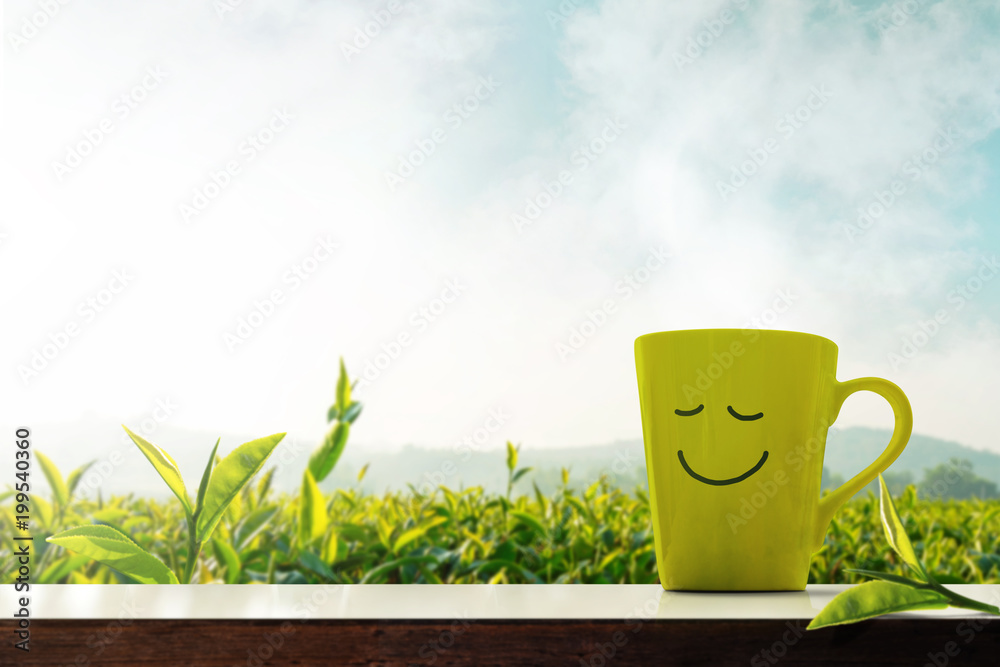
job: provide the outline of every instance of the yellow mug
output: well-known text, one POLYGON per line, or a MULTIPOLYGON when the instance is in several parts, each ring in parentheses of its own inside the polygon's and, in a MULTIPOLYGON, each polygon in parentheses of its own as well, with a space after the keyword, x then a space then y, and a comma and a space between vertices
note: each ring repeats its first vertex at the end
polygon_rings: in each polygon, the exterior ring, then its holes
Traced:
POLYGON ((635 340, 635 355, 657 566, 662 587, 668 590, 803 590, 807 582, 811 555, 821 548, 832 516, 841 505, 886 469, 903 451, 913 427, 909 402, 899 387, 884 379, 869 377, 840 382, 836 378, 838 348, 831 340, 815 335, 788 331, 747 329, 706 329, 658 332, 641 336, 635 340), (848 395, 863 390, 873 391, 887 400, 895 414, 894 432, 887 447, 874 462, 837 489, 822 497, 820 488, 827 431, 848 395))

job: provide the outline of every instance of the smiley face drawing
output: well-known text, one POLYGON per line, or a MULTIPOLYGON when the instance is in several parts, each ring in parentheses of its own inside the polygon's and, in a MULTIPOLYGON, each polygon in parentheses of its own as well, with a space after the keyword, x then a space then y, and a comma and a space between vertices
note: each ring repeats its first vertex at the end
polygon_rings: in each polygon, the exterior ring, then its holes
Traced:
MULTIPOLYGON (((761 469, 768 457, 769 452, 764 450, 758 462, 745 472, 737 476, 726 479, 713 479, 700 474, 693 470, 684 457, 683 450, 678 450, 677 453, 680 464, 686 473, 696 480, 709 485, 718 486, 724 486, 740 482, 748 478, 761 469)), ((764 417, 763 411, 748 415, 740 414, 730 405, 726 407, 730 415, 739 421, 755 421, 764 417)), ((690 410, 674 409, 675 414, 681 417, 694 417, 704 410, 704 404, 700 404, 695 408, 690 410)))

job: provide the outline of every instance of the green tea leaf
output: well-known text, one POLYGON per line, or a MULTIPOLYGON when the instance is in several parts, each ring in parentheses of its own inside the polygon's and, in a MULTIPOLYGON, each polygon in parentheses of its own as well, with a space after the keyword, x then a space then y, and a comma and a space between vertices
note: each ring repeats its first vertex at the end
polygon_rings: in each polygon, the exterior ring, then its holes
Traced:
POLYGON ((361 579, 360 584, 369 584, 376 583, 395 570, 409 564, 413 564, 417 565, 426 563, 428 564, 437 562, 432 556, 411 556, 394 560, 376 567, 367 572, 365 576, 361 579))
POLYGON ((303 548, 325 533, 328 526, 328 517, 324 499, 310 470, 305 469, 299 500, 298 527, 299 543, 303 548))
POLYGON ((299 557, 299 563, 311 571, 328 580, 334 578, 333 572, 327 564, 319 556, 308 550, 303 550, 299 557))
POLYGON ((223 459, 212 471, 204 499, 204 504, 198 518, 196 533, 198 542, 205 542, 217 525, 230 504, 243 488, 263 466, 266 460, 286 434, 280 433, 251 441, 239 446, 223 459))
POLYGON ((341 417, 341 420, 349 423, 353 423, 361 413, 363 405, 359 402, 352 402, 348 408, 341 417))
POLYGON ((205 495, 212 470, 215 464, 216 453, 222 438, 218 438, 216 443, 211 452, 202 478, 200 482, 194 512, 196 517, 201 511, 205 495))
POLYGON ((510 516, 515 518, 521 523, 543 536, 547 534, 547 531, 545 527, 538 518, 530 514, 521 511, 511 510, 509 513, 510 516))
POLYGON ((86 564, 90 563, 92 559, 88 556, 81 554, 71 554, 55 561, 38 577, 37 583, 42 584, 57 583, 62 579, 86 564))
POLYGON ((193 511, 190 504, 182 477, 175 461, 165 451, 136 434, 123 425, 126 432, 164 480, 175 495, 180 501, 188 517, 192 516, 193 511))
POLYGON ((321 557, 326 563, 331 564, 335 562, 338 554, 338 537, 337 532, 330 530, 327 534, 323 542, 321 550, 321 557))
POLYGON ((405 546, 424 535, 433 528, 447 521, 447 517, 439 517, 436 518, 419 526, 409 529, 399 536, 394 543, 392 549, 393 553, 398 553, 405 546))
POLYGON ((47 480, 52 491, 54 501, 61 508, 65 508, 68 503, 69 497, 69 490, 60 472, 53 462, 45 455, 39 451, 35 451, 35 456, 39 463, 43 473, 47 480))
POLYGON ((345 422, 337 422, 336 426, 328 433, 323 443, 311 456, 309 462, 309 469, 317 482, 323 481, 334 468, 344 449, 349 435, 350 425, 345 422))
POLYGON ((33 507, 35 517, 42 526, 51 526, 53 519, 53 512, 52 505, 39 496, 36 495, 31 497, 31 503, 33 507))
POLYGON ((226 567, 225 577, 226 584, 235 584, 239 581, 241 570, 241 564, 239 556, 233 548, 226 542, 217 538, 213 538, 212 542, 216 557, 219 562, 226 567))
POLYGON ((97 460, 92 460, 71 472, 67 479, 67 486, 70 498, 72 496, 81 478, 86 472, 97 460))
POLYGON ((877 571, 862 569, 845 568, 845 572, 857 573, 877 579, 914 587, 922 588, 926 586, 923 582, 917 581, 898 575, 877 571))
POLYGON ((261 531, 267 525, 268 521, 278 513, 279 507, 264 507, 256 510, 247 515, 240 523, 235 531, 235 543, 240 550, 244 549, 261 531))
POLYGON ((933 590, 921 589, 886 581, 873 581, 854 586, 839 594, 824 607, 808 626, 808 630, 856 622, 884 614, 923 609, 944 609, 950 604, 948 598, 933 590))
POLYGON ((332 404, 328 410, 327 418, 329 423, 337 420, 340 414, 339 410, 336 404, 332 404))
POLYGON ((369 467, 370 463, 366 463, 359 472, 357 476, 357 482, 361 482, 365 476, 369 467))
POLYGON ((891 546, 907 565, 915 571, 923 581, 928 581, 928 576, 922 565, 917 558, 894 505, 884 480, 880 473, 879 477, 880 491, 880 514, 887 538, 891 546))
POLYGON ((340 360, 339 375, 336 390, 336 406, 342 415, 347 410, 351 402, 351 385, 348 379, 347 373, 343 358, 341 356, 340 360))
POLYGON ((526 467, 520 469, 516 471, 511 480, 512 484, 517 482, 520 478, 529 472, 534 468, 530 467, 526 467))
POLYGON ((73 528, 49 537, 47 541, 95 560, 142 583, 153 584, 177 584, 178 580, 172 571, 160 560, 140 547, 117 530, 107 526, 96 525, 73 528))
POLYGON ((516 467, 518 459, 518 449, 508 440, 506 444, 507 452, 506 464, 509 471, 513 471, 516 467))

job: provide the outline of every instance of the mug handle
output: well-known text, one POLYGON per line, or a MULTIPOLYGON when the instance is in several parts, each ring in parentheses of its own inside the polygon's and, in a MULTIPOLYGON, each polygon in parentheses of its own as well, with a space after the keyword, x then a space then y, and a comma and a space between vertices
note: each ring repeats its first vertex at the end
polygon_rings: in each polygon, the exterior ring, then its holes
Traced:
POLYGON ((847 397, 858 391, 871 391, 883 397, 891 405, 895 419, 894 430, 888 445, 879 457, 866 468, 832 492, 821 498, 818 504, 814 550, 821 548, 828 528, 834 514, 843 504, 880 474, 901 454, 907 443, 912 430, 912 413, 910 403, 901 389, 895 384, 885 379, 874 377, 865 377, 843 382, 836 382, 834 390, 834 401, 836 408, 834 415, 834 422, 847 397))

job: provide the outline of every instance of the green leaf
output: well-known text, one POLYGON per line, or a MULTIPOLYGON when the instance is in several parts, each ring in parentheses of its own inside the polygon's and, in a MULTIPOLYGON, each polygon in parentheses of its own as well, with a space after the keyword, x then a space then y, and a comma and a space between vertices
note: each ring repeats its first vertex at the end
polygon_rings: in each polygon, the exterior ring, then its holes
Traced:
POLYGON ((340 413, 338 408, 336 404, 333 404, 328 410, 327 418, 329 423, 334 421, 338 419, 340 413))
POLYGON ((214 530, 232 501, 261 468, 269 456, 284 437, 286 433, 279 433, 245 443, 236 448, 215 467, 211 474, 202 509, 197 520, 197 542, 205 542, 214 530))
POLYGON ((74 552, 84 555, 132 578, 141 583, 154 584, 178 584, 178 579, 164 563, 118 531, 108 526, 95 525, 73 528, 49 537, 47 541, 74 552))
POLYGON ((331 564, 336 561, 338 550, 338 536, 336 531, 329 531, 326 536, 323 542, 320 555, 325 562, 331 564))
POLYGON ((240 550, 244 549, 261 531, 266 525, 268 521, 278 513, 279 507, 263 507, 252 512, 243 519, 235 531, 235 543, 240 550))
POLYGON ((219 562, 226 567, 225 580, 227 584, 235 584, 239 581, 241 570, 241 564, 239 556, 233 548, 226 542, 217 538, 213 538, 212 542, 216 557, 219 562))
POLYGON ((515 483, 523 476, 529 472, 534 468, 531 467, 525 467, 527 468, 522 468, 516 471, 512 478, 511 483, 515 483))
POLYGON ((376 583, 396 569, 409 564, 437 563, 433 556, 409 556, 388 562, 374 568, 367 572, 364 577, 360 580, 359 584, 369 584, 376 583))
POLYGON ((85 473, 97 460, 92 460, 71 472, 67 479, 67 484, 69 495, 71 498, 80 480, 85 473))
POLYGON ((359 402, 352 402, 348 408, 341 417, 341 420, 349 423, 353 423, 361 413, 363 405, 359 402))
POLYGON ((319 556, 308 550, 303 550, 299 557, 299 563, 309 570, 328 580, 334 578, 334 575, 328 564, 323 561, 319 556))
POLYGON ((336 426, 328 433, 322 445, 314 451, 309 461, 309 469, 317 482, 323 481, 329 474, 336 464, 344 449, 349 435, 350 425, 345 422, 337 422, 336 426))
POLYGON ((59 507, 64 508, 67 506, 69 498, 69 490, 60 472, 53 462, 45 455, 39 451, 35 451, 35 456, 39 463, 52 491, 54 501, 59 507))
POLYGON ((563 466, 561 469, 561 477, 563 486, 567 486, 570 476, 569 470, 563 466))
POLYGON ((886 581, 873 581, 854 586, 839 594, 825 606, 806 628, 810 630, 831 626, 852 623, 885 614, 914 610, 946 608, 949 604, 948 598, 933 590, 921 589, 886 581))
POLYGON ((546 535, 547 531, 544 525, 538 518, 530 514, 521 511, 511 510, 509 513, 510 516, 515 518, 521 523, 532 529, 542 536, 546 535))
POLYGON ((359 472, 357 476, 357 482, 361 482, 365 476, 369 467, 370 463, 366 463, 359 472))
POLYGON ((339 375, 336 390, 336 405, 342 415, 347 409, 351 402, 351 385, 348 379, 346 368, 342 356, 340 360, 339 375))
POLYGON ((397 553, 405 546, 417 539, 421 537, 433 528, 447 521, 447 518, 440 516, 422 525, 410 529, 406 531, 397 538, 392 548, 393 553, 397 553))
POLYGON ((81 567, 91 562, 92 559, 88 556, 81 554, 68 555, 52 563, 38 578, 37 583, 42 584, 56 583, 81 567))
POLYGON ((195 517, 201 512, 210 477, 215 464, 216 453, 222 438, 219 438, 210 454, 203 476, 200 482, 195 507, 195 517))
POLYGON ((482 574, 485 572, 495 571, 504 568, 518 572, 527 579, 530 583, 543 583, 537 575, 521 565, 511 560, 505 559, 492 559, 481 563, 476 569, 477 573, 482 574))
POLYGON ((899 575, 864 569, 859 569, 845 568, 845 572, 860 574, 885 581, 921 588, 927 585, 922 582, 913 580, 899 575))
POLYGON ((136 434, 123 425, 126 432, 157 471, 180 501, 187 516, 191 517, 193 513, 182 477, 175 461, 165 451, 136 434))
POLYGON ((880 473, 879 477, 880 491, 880 514, 887 538, 891 546, 907 565, 915 571, 923 581, 928 581, 928 575, 917 558, 894 505, 884 480, 880 473))
POLYGON ((299 543, 303 548, 325 533, 328 525, 328 517, 323 497, 310 470, 306 469, 304 473, 301 491, 299 499, 298 528, 299 543))
POLYGON ((509 441, 506 442, 507 452, 506 464, 509 471, 513 471, 516 467, 518 459, 518 449, 509 441))

